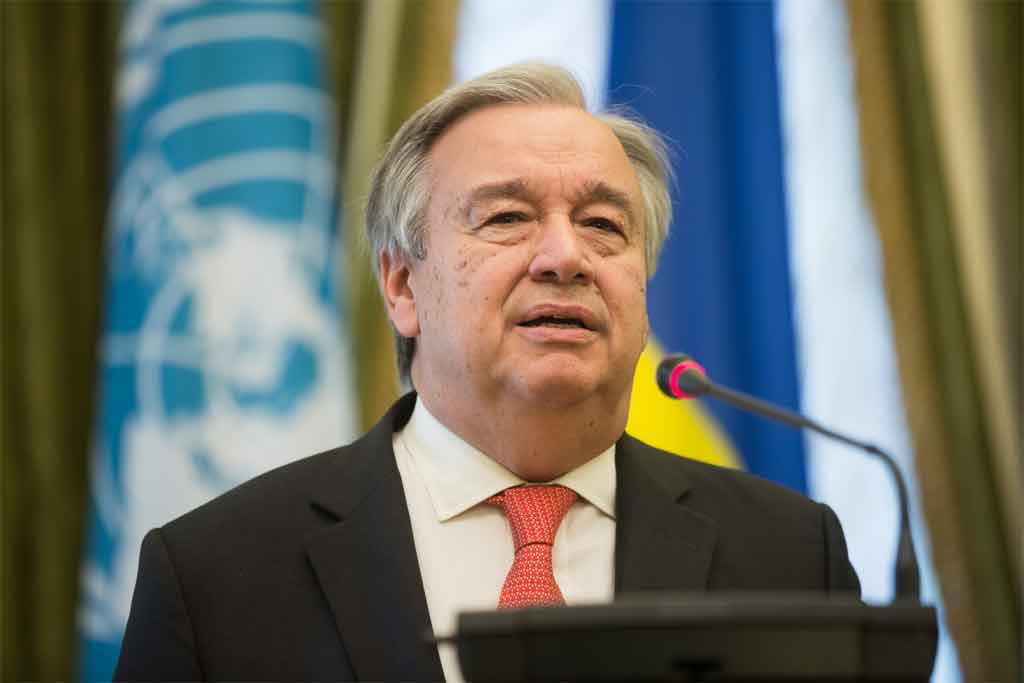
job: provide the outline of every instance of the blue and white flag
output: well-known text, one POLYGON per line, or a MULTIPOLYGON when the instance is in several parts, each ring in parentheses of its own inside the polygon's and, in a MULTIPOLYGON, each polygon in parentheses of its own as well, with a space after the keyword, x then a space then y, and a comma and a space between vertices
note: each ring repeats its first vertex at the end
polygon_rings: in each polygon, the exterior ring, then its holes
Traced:
POLYGON ((117 168, 109 221, 106 329, 100 345, 100 397, 94 437, 92 499, 80 611, 82 680, 109 680, 127 620, 143 534, 228 489, 283 462, 338 445, 354 435, 355 425, 347 346, 341 332, 335 262, 337 208, 331 101, 324 89, 322 27, 313 2, 199 2, 192 0, 140 0, 125 8, 118 82, 117 168))

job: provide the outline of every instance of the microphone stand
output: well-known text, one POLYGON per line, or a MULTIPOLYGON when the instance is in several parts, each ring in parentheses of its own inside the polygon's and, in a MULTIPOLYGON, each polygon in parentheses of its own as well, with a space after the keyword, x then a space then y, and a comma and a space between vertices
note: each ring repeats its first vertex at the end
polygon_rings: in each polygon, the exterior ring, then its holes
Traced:
MULTIPOLYGON (((688 367, 676 376, 677 387, 685 396, 692 397, 710 395, 736 407, 797 428, 805 428, 845 444, 858 448, 879 458, 888 468, 896 482, 900 509, 900 531, 894 572, 895 600, 910 600, 919 603, 920 587, 919 571, 909 523, 909 503, 906 483, 894 459, 877 446, 840 433, 802 415, 736 390, 717 384, 695 367, 688 367)), ((668 375, 659 368, 658 377, 660 387, 674 397, 680 397, 671 387, 667 387, 668 375)), ((662 362, 667 366, 669 358, 662 362)), ((677 366, 678 358, 672 361, 677 366)))

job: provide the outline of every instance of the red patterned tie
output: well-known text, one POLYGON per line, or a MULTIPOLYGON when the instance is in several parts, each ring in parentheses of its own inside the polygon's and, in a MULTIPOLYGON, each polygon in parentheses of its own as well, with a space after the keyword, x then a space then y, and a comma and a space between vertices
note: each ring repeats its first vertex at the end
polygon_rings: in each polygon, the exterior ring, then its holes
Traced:
POLYGON ((577 497, 575 492, 563 486, 520 486, 508 489, 488 499, 489 503, 503 508, 510 523, 515 551, 514 560, 503 585, 498 605, 499 609, 548 604, 566 604, 554 577, 552 561, 552 548, 557 530, 565 514, 577 497))

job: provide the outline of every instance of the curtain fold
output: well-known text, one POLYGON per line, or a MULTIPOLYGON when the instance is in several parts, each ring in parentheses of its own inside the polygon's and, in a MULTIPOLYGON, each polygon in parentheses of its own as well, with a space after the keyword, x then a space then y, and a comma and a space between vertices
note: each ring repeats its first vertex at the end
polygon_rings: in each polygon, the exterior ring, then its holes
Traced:
MULTIPOLYGON (((364 234, 364 208, 369 189, 370 173, 385 143, 407 117, 451 82, 451 46, 454 39, 458 5, 457 0, 425 0, 417 3, 398 0, 377 0, 364 4, 360 18, 359 46, 350 78, 340 71, 336 73, 337 95, 349 104, 339 129, 346 132, 341 144, 343 156, 342 201, 342 254, 347 273, 358 393, 362 409, 361 426, 368 429, 385 411, 399 394, 392 334, 371 269, 364 234)), ((335 18, 329 17, 334 35, 335 18)), ((344 13, 335 7, 331 14, 344 13)))
MULTIPOLYGON (((964 254, 962 235, 976 227, 968 224, 961 207, 963 178, 951 177, 952 166, 943 164, 969 126, 986 126, 981 120, 949 119, 933 67, 928 66, 926 51, 933 25, 921 22, 922 3, 848 2, 855 59, 864 174, 882 247, 886 283, 902 385, 914 444, 916 464, 949 626, 958 646, 965 680, 1019 680, 1019 577, 1014 577, 1014 520, 1003 512, 1019 504, 1012 499, 1016 487, 1002 485, 1007 466, 999 460, 1000 436, 994 429, 990 397, 997 393, 980 355, 1013 339, 994 340, 978 334, 978 301, 968 290, 974 264, 964 254)), ((970 152, 984 158, 987 146, 1012 143, 1012 139, 996 140, 976 130, 971 132, 981 147, 970 152)), ((980 104, 984 112, 1013 105, 1001 98, 988 98, 980 104)), ((1020 395, 1019 373, 1008 381, 1010 400, 1020 395)), ((1002 317, 999 324, 1010 334, 1011 322, 1002 317)), ((972 49, 984 51, 987 46, 978 40, 972 49)), ((1019 234, 1018 225, 999 228, 1019 234)), ((988 316, 1005 316, 1004 309, 988 316)), ((1015 77, 1020 80, 1019 57, 1015 77)))
POLYGON ((45 3, 2 3, 3 139, 1 164, 3 240, 2 262, 3 388, 3 489, 2 520, 3 598, 2 675, 4 679, 68 679, 73 673, 74 623, 85 504, 103 275, 103 237, 109 182, 115 52, 119 6, 112 3, 49 2, 45 3))
MULTIPOLYGON (((988 44, 988 35, 1000 25, 986 26, 977 6, 955 1, 919 4, 918 19, 924 46, 925 70, 933 94, 939 155, 948 185, 952 235, 963 292, 968 337, 975 350, 984 426, 991 439, 993 475, 997 483, 1007 545, 1018 581, 1020 577, 1021 540, 1017 520, 1021 519, 1021 447, 1017 422, 1021 413, 1019 390, 1014 392, 1015 375, 1006 370, 1019 366, 1020 334, 1014 334, 1004 283, 1008 283, 1011 264, 1001 259, 1000 252, 1019 253, 1020 216, 1015 217, 1016 229, 1010 229, 1015 218, 1007 214, 1005 230, 997 229, 1000 217, 996 200, 1013 196, 1004 190, 1020 186, 1019 156, 1001 159, 995 151, 999 147, 1021 150, 1019 118, 1016 128, 1000 116, 1015 100, 1003 97, 1002 90, 984 92, 983 44, 988 44), (1017 348, 1018 360, 1012 358, 1012 348, 1017 348)), ((1006 84, 1008 92, 1020 97, 1019 78, 1006 84)))

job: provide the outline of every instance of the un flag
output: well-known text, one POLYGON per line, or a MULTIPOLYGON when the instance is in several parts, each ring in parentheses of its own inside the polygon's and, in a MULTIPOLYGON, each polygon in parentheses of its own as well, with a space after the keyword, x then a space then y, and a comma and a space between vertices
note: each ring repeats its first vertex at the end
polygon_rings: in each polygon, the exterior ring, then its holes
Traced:
POLYGON ((92 503, 80 614, 82 680, 110 680, 130 605, 141 540, 146 532, 266 469, 345 441, 354 434, 347 352, 337 301, 334 230, 337 213, 330 101, 323 88, 322 27, 312 2, 213 2, 143 0, 126 7, 120 52, 116 183, 110 209, 106 324, 101 346, 100 397, 93 451, 92 503))

